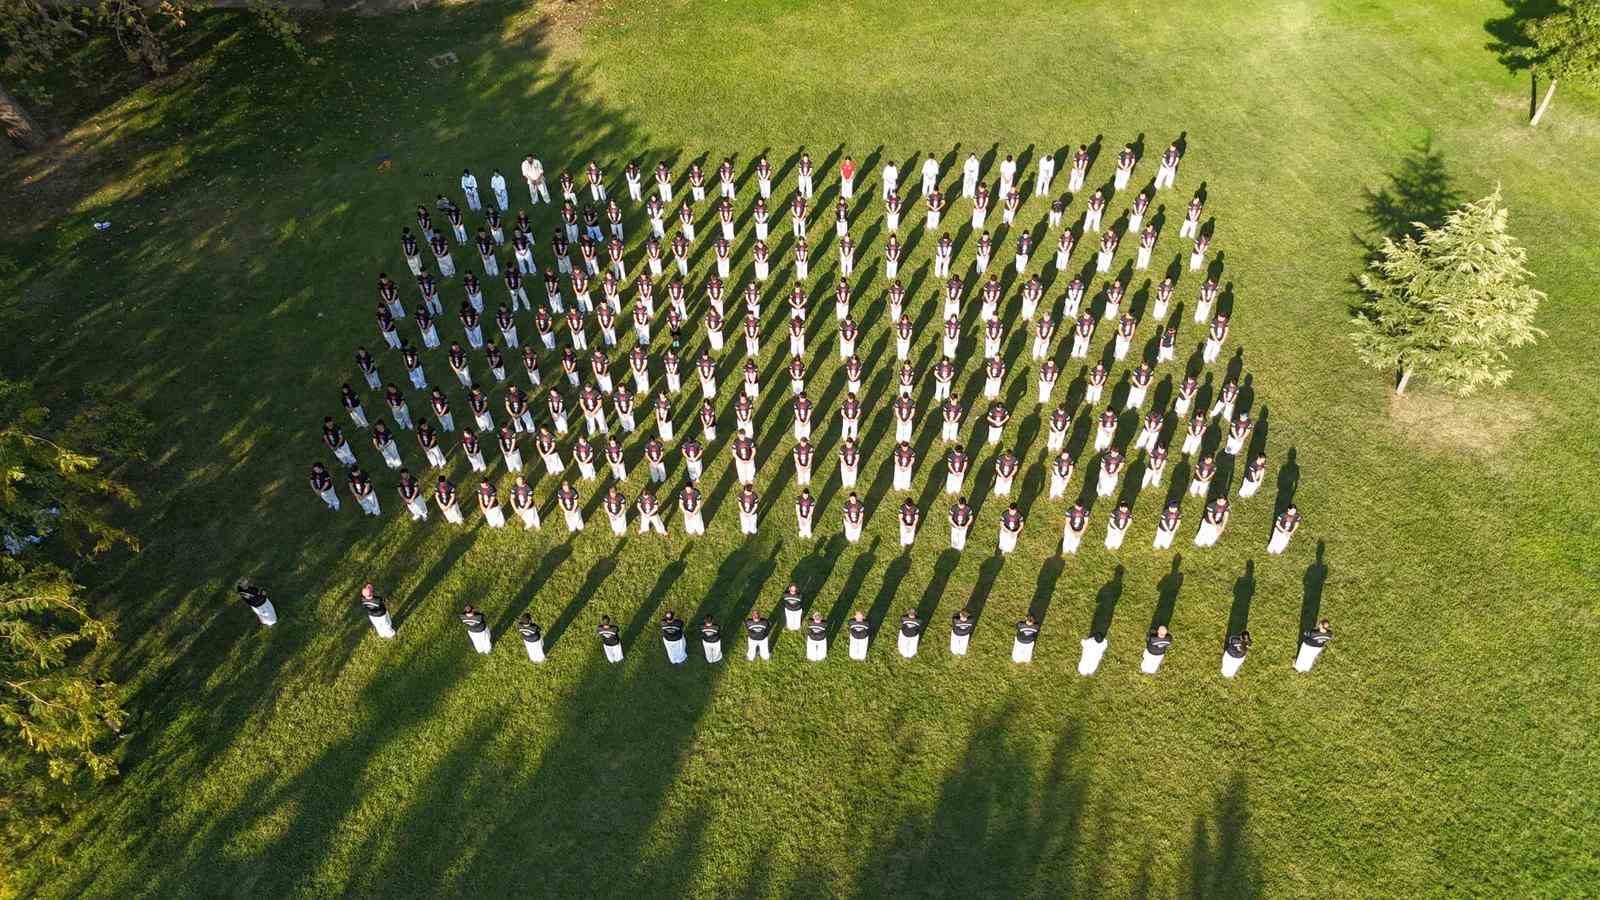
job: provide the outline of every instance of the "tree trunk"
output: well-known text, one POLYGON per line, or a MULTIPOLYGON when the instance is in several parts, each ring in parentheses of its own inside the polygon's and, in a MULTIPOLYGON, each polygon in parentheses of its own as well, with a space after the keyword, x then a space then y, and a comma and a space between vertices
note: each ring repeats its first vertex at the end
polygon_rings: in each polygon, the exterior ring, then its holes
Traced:
POLYGON ((46 141, 46 136, 34 121, 24 105, 0 83, 0 124, 4 125, 7 137, 24 150, 31 151, 42 147, 46 141))
POLYGON ((1408 367, 1401 369, 1396 391, 1396 395, 1404 395, 1407 386, 1412 374, 1412 369, 1408 367))
POLYGON ((1557 80, 1553 79, 1550 82, 1542 100, 1532 116, 1530 123, 1530 127, 1536 127, 1552 101, 1557 85, 1557 80))

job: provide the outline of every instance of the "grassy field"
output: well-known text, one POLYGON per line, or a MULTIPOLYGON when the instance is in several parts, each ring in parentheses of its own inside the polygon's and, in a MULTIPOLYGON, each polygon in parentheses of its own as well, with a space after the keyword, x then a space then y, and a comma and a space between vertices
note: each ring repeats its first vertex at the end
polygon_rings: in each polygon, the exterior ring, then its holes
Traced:
MULTIPOLYGON (((1581 895, 1600 883, 1600 823, 1585 783, 1596 767, 1595 533, 1592 302, 1600 268, 1600 100, 1565 89, 1539 131, 1525 127, 1529 84, 1486 50, 1496 3, 1051 4, 636 3, 543 10, 491 4, 314 24, 316 67, 302 68, 229 15, 203 15, 184 69, 85 116, 57 152, 10 164, 21 215, 7 216, 1 358, 60 404, 93 386, 145 412, 162 430, 148 467, 128 473, 146 502, 133 520, 147 547, 95 585, 124 642, 113 664, 133 710, 122 777, 15 881, 34 895, 522 894, 1304 896, 1581 895), (618 194, 623 159, 670 160, 681 183, 690 159, 771 155, 786 197, 801 144, 819 162, 820 209, 831 208, 840 153, 866 165, 855 208, 862 355, 880 395, 864 425, 869 529, 859 545, 839 537, 836 402, 842 388, 827 286, 836 258, 828 215, 813 216, 812 394, 824 396, 818 542, 794 541, 781 323, 785 249, 765 309, 761 535, 740 537, 726 447, 708 462, 709 534, 613 538, 588 487, 591 529, 571 540, 553 514, 540 534, 406 522, 387 471, 364 442, 356 450, 379 484, 384 518, 325 511, 303 482, 359 343, 380 347, 371 318, 375 272, 405 273, 395 238, 414 204, 453 187, 461 167, 508 172, 532 148, 552 171, 606 159, 618 194), (966 554, 947 552, 933 419, 926 419, 915 490, 929 519, 913 553, 898 548, 886 439, 894 352, 882 294, 882 161, 941 157, 948 189, 967 151, 1028 159, 1102 137, 1091 183, 1108 181, 1117 146, 1142 138, 1141 184, 1179 132, 1189 146, 1156 264, 1174 259, 1182 202, 1204 180, 1253 410, 1272 470, 1216 549, 1192 548, 1193 499, 1178 553, 1149 550, 1160 498, 1141 496, 1124 550, 1103 550, 1104 501, 1078 557, 1056 555, 1064 504, 1044 499, 1044 430, 1032 404, 1035 369, 1015 328, 1007 346, 1027 531, 1017 555, 996 557, 991 447, 976 453, 974 536, 966 554), (1499 184, 1549 300, 1537 322, 1550 336, 1517 356, 1508 389, 1461 401, 1425 389, 1396 401, 1383 374, 1360 368, 1345 338, 1352 275, 1400 208, 1436 213, 1439 199, 1480 197, 1499 184), (805 663, 799 638, 780 635, 770 665, 667 666, 652 625, 664 608, 734 620, 776 603, 791 579, 836 623, 856 608, 879 620, 915 606, 935 621, 918 659, 898 659, 884 630, 866 663, 805 663), (1289 669, 1302 619, 1321 611, 1339 636, 1310 677, 1289 669), (377 641, 352 599, 367 578, 393 595, 400 637, 377 641), (231 595, 240 573, 269 586, 284 621, 265 631, 231 595), (1285 557, 1264 556, 1272 508, 1294 498, 1307 521, 1285 557), (1158 678, 1136 671, 1143 631, 1169 620, 1179 642, 1158 678), (454 614, 468 600, 487 610, 498 641, 489 658, 472 655, 454 614), (534 669, 508 627, 527 608, 549 629, 550 662, 534 669), (1094 621, 1109 622, 1110 651, 1097 678, 1076 676, 1077 641, 1094 621), (1010 624, 1031 609, 1045 624, 1034 666, 1009 663, 1010 624), (1240 679, 1217 676, 1221 638, 1246 622, 1257 643, 1240 679), (946 653, 943 621, 963 604, 981 611, 971 657, 946 653), (625 623, 628 661, 606 665, 592 635, 602 613, 625 623), (460 62, 435 71, 424 60, 449 50, 460 62)), ((934 313, 933 246, 915 206, 904 217, 914 246, 902 268, 913 318, 934 313)), ((974 247, 959 201, 948 218, 969 271, 974 247)), ((912 360, 936 359, 937 331, 922 319, 912 360)), ((1190 309, 1198 279, 1185 272, 1176 299, 1190 309)), ((788 221, 774 204, 774 242, 786 249, 788 221)), ((1045 204, 1031 199, 1018 222, 1042 223, 1045 204)), ((749 225, 741 224, 738 269, 747 270, 749 225)), ((537 233, 547 241, 554 213, 537 208, 537 233)), ((457 454, 457 484, 477 484, 457 454)), ((644 218, 628 207, 632 247, 644 218)), ((977 392, 973 362, 957 390, 977 392)))

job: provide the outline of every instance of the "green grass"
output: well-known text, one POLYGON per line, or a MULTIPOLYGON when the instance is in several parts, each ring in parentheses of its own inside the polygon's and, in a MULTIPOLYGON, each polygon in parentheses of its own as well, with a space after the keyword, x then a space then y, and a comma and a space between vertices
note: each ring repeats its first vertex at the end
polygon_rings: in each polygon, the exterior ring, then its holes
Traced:
MULTIPOLYGON (((84 385, 102 385, 163 429, 148 467, 127 472, 142 494, 143 554, 102 573, 97 606, 120 622, 123 647, 111 662, 133 710, 122 775, 16 878, 20 891, 45 895, 647 894, 1582 895, 1600 881, 1595 810, 1584 784, 1596 767, 1595 535, 1592 308, 1600 248, 1600 103, 1564 90, 1540 130, 1526 128, 1527 83, 1485 49, 1496 3, 1244 5, 772 4, 626 3, 553 18, 498 4, 316 23, 317 68, 301 68, 227 14, 198 17, 214 34, 180 72, 100 111, 70 135, 83 162, 22 159, 9 172, 37 229, 10 224, 3 359, 62 403, 84 385), (1141 134, 1151 155, 1181 131, 1190 147, 1156 259, 1172 259, 1179 204, 1204 179, 1237 315, 1231 349, 1242 348, 1275 477, 1292 452, 1305 527, 1286 557, 1263 555, 1276 482, 1241 508, 1219 548, 1149 551, 1158 502, 1142 497, 1125 550, 1102 550, 1103 502, 1079 557, 1055 556, 1063 506, 1043 498, 1043 432, 1031 414, 1034 370, 1015 336, 1007 394, 1028 396, 1013 424, 1029 526, 1016 556, 991 555, 1000 503, 984 498, 968 553, 945 554, 942 495, 913 553, 898 553, 885 440, 869 440, 870 528, 855 547, 839 538, 832 415, 817 476, 827 500, 815 546, 793 540, 786 398, 776 372, 782 267, 771 288, 761 483, 768 527, 750 541, 739 536, 725 449, 709 463, 710 534, 616 541, 599 517, 573 541, 553 515, 540 535, 404 521, 388 472, 358 448, 380 485, 384 518, 327 514, 302 481, 356 343, 379 346, 370 315, 375 271, 404 272, 394 239, 415 201, 452 187, 461 166, 508 171, 533 147, 553 170, 594 158, 620 160, 736 155, 741 169, 766 147, 780 168, 801 143, 829 165, 838 147, 871 164, 864 199, 884 157, 1051 150, 1105 136, 1093 180, 1108 180, 1115 147, 1141 134), (1549 301, 1538 319, 1550 337, 1517 355, 1508 389, 1468 402, 1427 392, 1393 404, 1383 374, 1359 368, 1344 335, 1369 198, 1426 138, 1466 197, 1501 186, 1549 301), (793 634, 778 638, 772 664, 668 667, 650 628, 664 607, 734 621, 754 606, 770 611, 791 578, 835 621, 858 607, 881 619, 917 605, 936 622, 919 658, 901 661, 883 635, 866 663, 806 664, 793 634), (1303 608, 1317 602, 1340 636, 1309 678, 1289 670, 1303 608), (376 641, 352 600, 368 577, 397 598, 400 638, 376 641), (1159 678, 1137 674, 1140 638, 1162 605, 1179 640, 1159 678), (1111 609, 1110 651, 1096 679, 1076 677, 1077 642, 1099 608, 1111 609), (559 630, 546 666, 532 668, 507 626, 525 608, 559 630), (1223 633, 1246 612, 1257 647, 1235 683, 1216 674, 1223 633), (228 589, 245 572, 270 587, 284 621, 262 631, 228 589), (499 640, 490 658, 471 655, 454 613, 468 600, 487 609, 499 640), (943 620, 963 603, 983 607, 971 657, 944 653, 943 620), (1010 623, 1032 608, 1045 627, 1033 667, 1009 663, 1010 623), (607 666, 591 633, 604 612, 628 627, 628 662, 607 666), (461 65, 434 72, 422 60, 448 49, 461 65)), ((872 383, 893 377, 878 267, 856 301, 872 383)), ((881 205, 859 198, 855 226, 863 274, 881 258, 881 205)), ((831 308, 817 299, 814 384, 837 379, 831 308)), ((819 217, 811 235, 819 284, 834 264, 830 222, 819 217)), ((912 496, 930 496, 937 443, 925 452, 912 496)), ((932 257, 924 235, 902 269, 909 285, 932 257)), ((933 303, 931 279, 911 293, 913 318, 933 303)), ((888 433, 885 393, 863 432, 888 433)), ((938 336, 925 328, 912 359, 930 361, 938 336)), ((991 452, 983 450, 974 493, 986 498, 991 452)))

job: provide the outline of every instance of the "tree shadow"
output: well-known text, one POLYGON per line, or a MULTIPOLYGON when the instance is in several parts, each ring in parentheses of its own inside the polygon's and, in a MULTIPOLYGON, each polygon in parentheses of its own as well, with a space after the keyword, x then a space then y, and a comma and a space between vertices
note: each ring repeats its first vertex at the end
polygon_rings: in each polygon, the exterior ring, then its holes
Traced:
POLYGON ((1411 148, 1382 188, 1365 190, 1362 211, 1368 221, 1371 238, 1357 237, 1370 254, 1384 238, 1420 237, 1422 227, 1434 228, 1442 224, 1447 214, 1461 204, 1463 197, 1447 169, 1443 154, 1434 144, 1430 133, 1411 148))

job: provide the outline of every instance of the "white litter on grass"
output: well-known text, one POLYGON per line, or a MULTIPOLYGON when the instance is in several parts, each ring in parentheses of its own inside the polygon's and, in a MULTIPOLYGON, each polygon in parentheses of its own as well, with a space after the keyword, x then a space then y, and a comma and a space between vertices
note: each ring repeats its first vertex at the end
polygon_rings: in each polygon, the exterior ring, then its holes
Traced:
POLYGON ((112 227, 112 223, 109 221, 102 221, 100 222, 94 222, 93 227, 98 231, 103 232, 107 231, 112 227))

